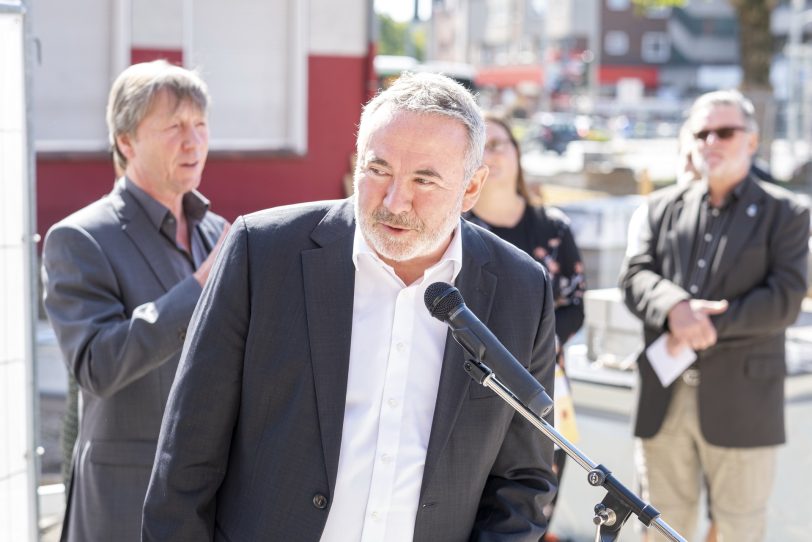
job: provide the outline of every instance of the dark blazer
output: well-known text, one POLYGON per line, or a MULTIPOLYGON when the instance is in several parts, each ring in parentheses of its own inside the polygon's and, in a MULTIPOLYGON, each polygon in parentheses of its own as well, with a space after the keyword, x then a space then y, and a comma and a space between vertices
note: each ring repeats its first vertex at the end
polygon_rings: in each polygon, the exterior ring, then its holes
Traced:
MULTIPOLYGON (((351 258, 354 229, 353 200, 280 207, 236 220, 213 275, 198 305, 166 412, 144 511, 143 539, 182 541, 318 541, 323 531, 336 481, 348 374, 355 270, 351 258)), ((556 489, 550 467, 552 445, 491 391, 472 382, 463 369, 463 350, 448 336, 414 532, 415 541, 467 541, 473 532, 482 539, 537 541, 546 528, 542 509, 556 489)), ((469 306, 550 391, 553 384, 554 344, 553 301, 542 267, 517 249, 465 221, 462 226, 463 264, 456 283, 469 306)))
MULTIPOLYGON (((142 505, 155 452, 160 424, 189 321, 202 289, 193 276, 179 276, 166 257, 167 240, 161 237, 135 198, 125 188, 122 178, 108 195, 53 226, 46 236, 43 252, 44 305, 69 370, 81 388, 80 428, 74 454, 72 485, 68 490, 67 510, 61 539, 70 541, 111 540, 118 542, 139 540, 142 505)), ((210 251, 224 227, 224 219, 208 212, 198 227, 210 251)))
MULTIPOLYGON (((789 191, 748 177, 728 228, 710 265, 709 300, 728 300, 730 306, 725 313, 711 318, 719 336, 717 345, 698 353, 700 425, 704 436, 710 444, 732 447, 752 447, 784 443, 785 329, 796 320, 807 286, 807 265, 810 222, 809 212, 789 191)), ((685 187, 671 187, 654 194, 648 202, 648 217, 643 227, 639 252, 626 258, 621 275, 621 284, 628 308, 643 321, 646 346, 667 330, 667 313, 676 303, 693 297, 687 292, 690 260, 696 236, 699 211, 706 188, 705 183, 697 182, 685 187)), ((663 388, 643 352, 638 361, 641 382, 635 431, 636 436, 651 437, 658 432, 669 404, 673 387, 663 388)))

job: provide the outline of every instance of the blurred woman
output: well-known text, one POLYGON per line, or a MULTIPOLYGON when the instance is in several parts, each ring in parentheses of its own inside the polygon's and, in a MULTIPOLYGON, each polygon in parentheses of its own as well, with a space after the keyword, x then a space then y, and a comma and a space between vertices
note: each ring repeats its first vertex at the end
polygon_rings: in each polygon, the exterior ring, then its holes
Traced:
MULTIPOLYGON (((558 361, 563 370, 563 346, 581 327, 584 319, 583 296, 586 287, 581 258, 566 217, 560 210, 534 203, 528 191, 520 164, 520 147, 506 122, 498 117, 486 116, 487 137, 485 147, 484 162, 489 168, 489 174, 477 203, 465 217, 523 250, 542 264, 551 276, 555 304, 556 332, 558 361)), ((560 480, 566 459, 566 452, 556 449, 554 469, 560 480)), ((552 541, 558 538, 548 534, 543 540, 552 541)), ((549 520, 552 516, 554 501, 547 514, 549 520)))

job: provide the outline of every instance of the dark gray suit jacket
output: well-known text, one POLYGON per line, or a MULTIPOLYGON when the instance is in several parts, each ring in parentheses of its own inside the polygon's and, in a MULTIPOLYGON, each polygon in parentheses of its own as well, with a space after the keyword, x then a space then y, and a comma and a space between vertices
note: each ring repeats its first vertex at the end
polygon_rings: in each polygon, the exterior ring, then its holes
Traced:
MULTIPOLYGON (((74 454, 72 485, 68 492, 67 510, 62 536, 69 541, 132 541, 140 539, 141 510, 156 447, 161 421, 189 321, 202 289, 193 276, 180 276, 166 259, 168 241, 162 237, 120 179, 110 194, 53 226, 45 239, 43 257, 44 304, 68 368, 81 388, 80 427, 74 454)), ((214 246, 224 225, 224 219, 209 212, 198 226, 209 251, 214 246)))
MULTIPOLYGON (((336 480, 348 374, 355 270, 351 258, 354 229, 353 200, 307 204, 268 210, 236 220, 212 278, 207 285, 195 314, 166 412, 144 512, 144 541, 318 541, 324 528, 336 480)), ((473 539, 537 541, 546 527, 541 508, 550 500, 556 487, 550 468, 552 445, 491 391, 472 382, 463 369, 463 350, 448 336, 414 532, 414 540, 452 542, 473 539)), ((553 302, 549 283, 541 266, 523 253, 480 228, 462 222, 463 265, 457 282, 466 303, 549 390, 553 387, 554 356, 553 302)))
MULTIPOLYGON (((698 353, 700 424, 706 441, 719 446, 746 447, 773 445, 784 442, 785 329, 796 320, 807 286, 807 266, 810 213, 789 191, 748 177, 728 228, 711 263, 709 283, 710 299, 730 301, 726 313, 711 317, 719 336, 717 345, 698 353)), ((648 202, 648 216, 643 228, 639 251, 626 259, 621 275, 621 286, 625 292, 626 306, 644 322, 646 346, 666 330, 668 311, 678 302, 692 297, 687 291, 690 272, 689 266, 696 235, 699 211, 706 185, 697 181, 686 187, 671 187, 654 194, 648 202)), ((643 352, 638 361, 641 382, 635 431, 636 436, 651 437, 658 432, 666 412, 674 385, 663 388, 643 352)))

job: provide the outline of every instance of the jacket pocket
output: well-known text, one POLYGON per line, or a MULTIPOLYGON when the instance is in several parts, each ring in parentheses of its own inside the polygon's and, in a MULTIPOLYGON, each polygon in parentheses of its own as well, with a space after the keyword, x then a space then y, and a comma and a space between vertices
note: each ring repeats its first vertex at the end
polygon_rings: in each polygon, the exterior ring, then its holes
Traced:
POLYGON ((786 370, 785 365, 782 359, 774 357, 756 357, 747 359, 745 365, 745 375, 750 378, 757 379, 762 379, 779 378, 785 376, 786 370))

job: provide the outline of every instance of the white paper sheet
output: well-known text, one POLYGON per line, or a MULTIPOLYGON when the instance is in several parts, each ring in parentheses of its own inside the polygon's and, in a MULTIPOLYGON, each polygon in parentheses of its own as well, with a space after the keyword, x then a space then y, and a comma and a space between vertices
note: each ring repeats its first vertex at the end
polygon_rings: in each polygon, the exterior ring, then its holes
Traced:
POLYGON ((664 333, 649 346, 646 350, 647 358, 658 377, 664 387, 668 387, 677 378, 693 363, 696 358, 696 354, 693 350, 686 346, 674 357, 668 352, 667 345, 668 333, 664 333))

